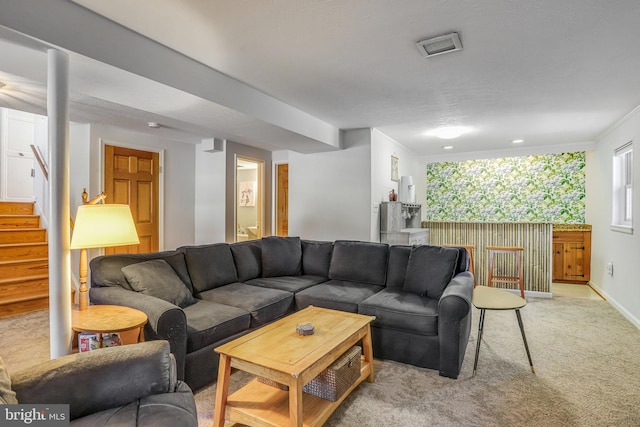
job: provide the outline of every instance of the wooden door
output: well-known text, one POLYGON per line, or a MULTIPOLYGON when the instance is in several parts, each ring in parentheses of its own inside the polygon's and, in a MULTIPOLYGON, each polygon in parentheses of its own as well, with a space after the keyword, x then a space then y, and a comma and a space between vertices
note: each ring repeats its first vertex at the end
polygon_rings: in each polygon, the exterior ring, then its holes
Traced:
POLYGON ((552 281, 561 281, 565 279, 564 254, 564 243, 554 241, 553 244, 552 267, 552 281))
POLYGON ((276 167, 276 179, 277 183, 276 196, 276 235, 281 236, 288 236, 288 164, 278 164, 276 167))
POLYGON ((106 145, 105 150, 105 183, 106 203, 129 204, 141 244, 106 249, 104 253, 142 253, 158 251, 159 234, 158 225, 158 209, 159 155, 157 153, 106 145))
POLYGON ((553 233, 553 272, 552 276, 554 281, 569 283, 587 283, 590 279, 590 231, 559 231, 553 233))

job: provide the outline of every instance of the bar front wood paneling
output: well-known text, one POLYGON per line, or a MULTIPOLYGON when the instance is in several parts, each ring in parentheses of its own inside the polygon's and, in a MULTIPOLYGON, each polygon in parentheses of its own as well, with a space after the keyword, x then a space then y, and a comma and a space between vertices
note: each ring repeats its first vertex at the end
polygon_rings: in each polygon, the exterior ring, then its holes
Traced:
MULTIPOLYGON (((552 223, 494 223, 472 222, 444 222, 422 221, 422 227, 430 229, 430 245, 454 244, 475 245, 475 249, 473 254, 477 285, 487 285, 488 256, 486 246, 519 246, 524 247, 523 259, 525 291, 551 293, 552 244, 553 228, 552 223)), ((503 275, 517 275, 514 257, 507 255, 498 255, 494 267, 494 274, 503 275)))

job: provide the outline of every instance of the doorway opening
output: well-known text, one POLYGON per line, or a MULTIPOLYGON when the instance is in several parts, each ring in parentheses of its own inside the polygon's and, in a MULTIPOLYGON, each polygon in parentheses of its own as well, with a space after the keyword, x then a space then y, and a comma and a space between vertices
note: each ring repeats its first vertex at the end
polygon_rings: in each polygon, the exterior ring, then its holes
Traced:
POLYGON ((264 162, 262 161, 238 156, 236 159, 236 205, 235 213, 236 235, 236 241, 256 240, 263 237, 264 209, 264 181, 263 177, 264 169, 264 162))

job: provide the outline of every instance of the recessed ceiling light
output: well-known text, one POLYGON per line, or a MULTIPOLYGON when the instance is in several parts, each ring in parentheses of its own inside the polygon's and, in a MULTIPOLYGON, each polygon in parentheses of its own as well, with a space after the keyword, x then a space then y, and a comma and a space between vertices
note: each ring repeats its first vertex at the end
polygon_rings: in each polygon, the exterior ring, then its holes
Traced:
POLYGON ((519 144, 524 142, 524 140, 522 139, 515 139, 511 141, 514 144, 519 144))
POLYGON ((454 148, 453 146, 443 146, 442 148, 446 150, 450 150, 454 148))
POLYGON ((444 127, 438 128, 431 131, 427 132, 427 135, 431 136, 435 136, 441 139, 454 139, 459 137, 464 134, 469 132, 471 129, 467 127, 455 126, 446 126, 444 127))
POLYGON ((159 128, 160 126, 160 124, 156 122, 148 122, 148 127, 151 128, 159 128))
POLYGON ((462 46, 459 35, 455 32, 452 33, 419 41, 416 45, 421 54, 425 57, 429 57, 462 49, 462 46))

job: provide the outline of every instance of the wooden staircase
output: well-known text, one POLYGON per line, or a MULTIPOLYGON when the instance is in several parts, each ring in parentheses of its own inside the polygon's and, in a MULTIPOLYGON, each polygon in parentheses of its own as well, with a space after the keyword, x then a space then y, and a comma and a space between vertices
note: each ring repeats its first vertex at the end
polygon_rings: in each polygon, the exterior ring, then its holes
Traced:
POLYGON ((0 318, 48 308, 49 299, 48 280, 48 249, 46 229, 40 227, 40 217, 33 214, 34 203, 10 202, 0 202, 0 318))

